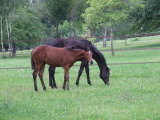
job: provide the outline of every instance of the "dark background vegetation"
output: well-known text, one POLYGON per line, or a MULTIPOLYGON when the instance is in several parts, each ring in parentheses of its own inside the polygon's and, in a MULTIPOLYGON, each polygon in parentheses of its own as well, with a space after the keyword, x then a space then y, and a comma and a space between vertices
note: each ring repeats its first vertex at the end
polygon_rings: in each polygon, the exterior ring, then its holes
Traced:
MULTIPOLYGON (((112 2, 100 0, 99 1, 93 0, 31 0, 0 0, 0 17, 1 45, 0 43, 1 51, 10 49, 13 52, 19 49, 29 49, 40 44, 46 43, 48 39, 60 38, 77 37, 88 37, 107 36, 111 36, 137 34, 158 32, 160 29, 160 1, 154 0, 112 0, 112 2), (26 40, 39 40, 37 41, 24 41, 26 40)), ((90 39, 95 42, 104 40, 105 41, 109 39, 90 39)), ((107 43, 103 42, 103 46, 105 47, 107 43)), ((114 39, 119 39, 118 37, 114 39)))

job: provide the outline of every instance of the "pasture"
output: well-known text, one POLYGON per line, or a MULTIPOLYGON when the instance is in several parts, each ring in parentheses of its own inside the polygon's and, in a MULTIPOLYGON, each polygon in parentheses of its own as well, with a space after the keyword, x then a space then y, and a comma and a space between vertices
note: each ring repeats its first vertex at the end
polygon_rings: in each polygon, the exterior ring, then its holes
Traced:
MULTIPOLYGON (((80 79, 79 87, 75 86, 75 82, 79 68, 78 66, 71 67, 70 74, 70 90, 68 91, 62 89, 63 80, 64 76, 63 68, 56 68, 56 80, 58 89, 50 89, 47 66, 44 73, 44 81, 48 90, 43 91, 39 78, 37 80, 39 92, 35 92, 33 88, 33 83, 32 72, 31 68, 23 69, 0 69, 0 120, 51 120, 49 119, 58 120, 74 120, 72 119, 81 120, 159 120, 160 118, 160 71, 160 63, 149 63, 147 64, 136 64, 114 65, 108 65, 111 70, 110 81, 110 86, 105 86, 103 82, 99 77, 99 69, 97 65, 90 65, 90 74, 92 86, 87 85, 86 76, 84 72, 80 79)), ((102 52, 106 58, 107 64, 116 63, 125 63, 148 62, 160 62, 160 50, 141 50, 139 51, 115 51, 116 56, 111 56, 109 51, 102 52)), ((146 48, 160 48, 160 36, 155 36, 151 37, 143 37, 136 39, 129 39, 127 45, 124 45, 124 41, 115 41, 115 49, 123 49, 146 48)), ((13 58, 0 58, 0 68, 9 68, 26 67, 30 67, 30 55, 24 56, 17 56, 13 58)), ((109 49, 109 47, 101 48, 101 43, 98 43, 97 45, 99 49, 104 50, 109 49)), ((30 53, 30 51, 21 51, 18 53, 30 53)), ((79 62, 75 63, 78 65, 79 62)))

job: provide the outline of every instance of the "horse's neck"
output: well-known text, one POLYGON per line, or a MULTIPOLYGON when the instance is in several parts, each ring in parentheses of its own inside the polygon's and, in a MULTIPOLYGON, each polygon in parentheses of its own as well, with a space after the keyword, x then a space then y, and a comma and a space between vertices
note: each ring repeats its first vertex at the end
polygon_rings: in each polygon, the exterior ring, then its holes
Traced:
POLYGON ((95 56, 92 58, 96 61, 98 66, 100 70, 106 69, 107 67, 107 66, 104 56, 102 54, 99 58, 99 54, 98 56, 97 53, 93 55, 95 56))
POLYGON ((100 70, 103 69, 107 68, 107 66, 106 62, 102 60, 103 61, 96 60, 95 58, 95 60, 97 63, 100 70))
POLYGON ((107 67, 106 61, 102 53, 93 45, 91 45, 92 52, 93 54, 93 58, 97 63, 100 70, 106 69, 107 67))

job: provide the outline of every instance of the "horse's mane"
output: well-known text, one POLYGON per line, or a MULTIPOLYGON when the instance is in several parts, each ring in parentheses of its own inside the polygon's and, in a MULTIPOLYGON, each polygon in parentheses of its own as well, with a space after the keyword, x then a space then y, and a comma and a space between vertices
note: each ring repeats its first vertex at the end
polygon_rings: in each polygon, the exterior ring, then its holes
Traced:
POLYGON ((107 66, 106 61, 106 60, 101 52, 92 44, 91 46, 93 54, 95 55, 94 58, 95 60, 100 62, 102 64, 106 66, 107 66))

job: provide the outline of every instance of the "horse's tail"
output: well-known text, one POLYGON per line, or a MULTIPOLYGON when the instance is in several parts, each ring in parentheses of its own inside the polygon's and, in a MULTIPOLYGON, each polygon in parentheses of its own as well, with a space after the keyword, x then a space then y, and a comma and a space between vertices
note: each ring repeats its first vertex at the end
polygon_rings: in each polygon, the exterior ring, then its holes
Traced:
POLYGON ((33 71, 35 68, 35 63, 32 56, 32 52, 31 55, 31 66, 33 71))

